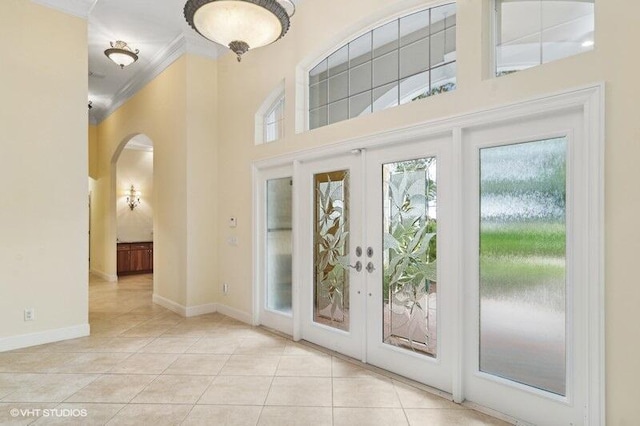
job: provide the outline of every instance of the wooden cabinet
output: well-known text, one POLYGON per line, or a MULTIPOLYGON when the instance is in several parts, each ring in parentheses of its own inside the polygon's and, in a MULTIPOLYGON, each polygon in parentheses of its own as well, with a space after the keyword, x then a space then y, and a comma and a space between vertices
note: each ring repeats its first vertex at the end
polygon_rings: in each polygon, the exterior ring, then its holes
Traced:
POLYGON ((143 242, 139 243, 117 243, 117 274, 122 275, 144 273, 149 273, 153 272, 153 242, 143 242))

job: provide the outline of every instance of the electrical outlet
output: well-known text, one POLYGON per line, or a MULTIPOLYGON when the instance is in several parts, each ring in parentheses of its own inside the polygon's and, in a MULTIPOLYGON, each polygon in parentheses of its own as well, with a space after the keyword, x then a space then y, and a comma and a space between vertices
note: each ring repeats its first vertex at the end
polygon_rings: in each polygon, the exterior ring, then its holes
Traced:
POLYGON ((35 320, 35 312, 34 308, 25 308, 24 311, 24 321, 31 321, 35 320))
POLYGON ((227 283, 223 283, 223 292, 226 296, 227 293, 228 295, 229 287, 227 283))

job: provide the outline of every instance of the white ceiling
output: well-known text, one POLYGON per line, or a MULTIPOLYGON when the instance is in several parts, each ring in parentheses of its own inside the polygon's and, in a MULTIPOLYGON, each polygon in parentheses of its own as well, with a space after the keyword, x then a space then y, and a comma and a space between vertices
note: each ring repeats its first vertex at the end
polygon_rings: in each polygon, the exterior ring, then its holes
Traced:
POLYGON ((226 53, 228 49, 205 39, 188 26, 183 14, 183 8, 186 0, 31 0, 37 3, 88 19, 89 100, 92 104, 92 108, 89 112, 90 122, 100 122, 186 51, 214 58, 226 53), (118 40, 126 41, 132 50, 139 49, 139 60, 133 64, 122 69, 104 55, 104 50, 110 47, 110 43, 118 40))

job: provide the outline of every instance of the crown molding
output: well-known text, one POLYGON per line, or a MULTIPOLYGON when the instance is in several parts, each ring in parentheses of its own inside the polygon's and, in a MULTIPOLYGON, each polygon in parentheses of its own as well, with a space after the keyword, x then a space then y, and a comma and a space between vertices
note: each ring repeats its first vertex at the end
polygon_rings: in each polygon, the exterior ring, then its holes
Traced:
POLYGON ((138 73, 124 86, 114 95, 108 108, 93 114, 96 123, 100 123, 115 111, 174 62, 186 53, 194 54, 214 59, 220 56, 220 47, 212 42, 205 45, 197 41, 192 40, 187 36, 180 34, 164 49, 155 56, 142 71, 138 73))
POLYGON ((47 7, 55 9, 64 13, 85 19, 86 19, 98 0, 30 0, 34 3, 47 7))
POLYGON ((186 42, 184 37, 181 33, 164 49, 157 54, 147 65, 143 70, 139 72, 113 96, 109 107, 95 115, 96 121, 100 123, 115 111, 140 90, 160 74, 168 67, 186 52, 186 42))

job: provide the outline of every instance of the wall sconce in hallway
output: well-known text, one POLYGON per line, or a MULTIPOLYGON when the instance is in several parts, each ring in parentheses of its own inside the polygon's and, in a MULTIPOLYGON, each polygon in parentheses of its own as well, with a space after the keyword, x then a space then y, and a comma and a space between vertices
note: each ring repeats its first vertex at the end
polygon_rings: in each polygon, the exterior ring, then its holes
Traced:
POLYGON ((135 207, 139 205, 141 201, 140 200, 141 192, 136 190, 135 189, 134 185, 131 185, 131 186, 127 193, 127 204, 132 211, 135 207))

